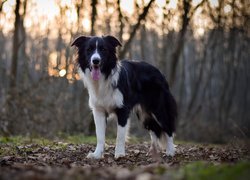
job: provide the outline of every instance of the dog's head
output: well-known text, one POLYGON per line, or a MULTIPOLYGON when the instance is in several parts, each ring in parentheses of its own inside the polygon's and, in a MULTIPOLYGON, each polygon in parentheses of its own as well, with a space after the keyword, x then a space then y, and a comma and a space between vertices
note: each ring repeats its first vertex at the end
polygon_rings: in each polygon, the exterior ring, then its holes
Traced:
POLYGON ((88 69, 90 70, 93 80, 99 80, 101 73, 105 74, 106 78, 111 72, 111 71, 115 66, 117 61, 116 52, 116 48, 117 46, 121 46, 121 44, 115 37, 111 36, 105 36, 101 37, 91 36, 92 37, 85 36, 81 36, 77 38, 76 38, 72 44, 72 46, 76 46, 78 49, 78 62, 83 72, 85 72, 87 68, 88 69))

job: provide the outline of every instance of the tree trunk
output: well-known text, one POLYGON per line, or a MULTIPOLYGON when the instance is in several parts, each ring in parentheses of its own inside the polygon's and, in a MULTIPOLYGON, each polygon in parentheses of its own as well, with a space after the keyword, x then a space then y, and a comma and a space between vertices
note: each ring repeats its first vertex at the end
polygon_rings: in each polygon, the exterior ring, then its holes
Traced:
POLYGON ((97 11, 96 7, 98 3, 97 0, 92 0, 91 7, 92 7, 91 22, 91 36, 95 35, 95 20, 96 22, 97 11))
POLYGON ((140 35, 140 44, 141 54, 141 58, 144 60, 149 60, 145 57, 148 57, 146 56, 147 48, 147 42, 146 33, 146 29, 145 25, 142 25, 140 35))
POLYGON ((174 83, 176 77, 176 71, 180 55, 181 55, 183 47, 184 47, 185 39, 185 34, 187 30, 188 25, 194 13, 206 0, 203 0, 198 4, 191 10, 191 1, 187 0, 183 0, 183 9, 182 20, 182 24, 181 29, 177 38, 177 44, 174 51, 172 55, 170 67, 170 85, 171 87, 174 83))
MULTIPOLYGON (((119 33, 118 37, 120 42, 121 42, 122 45, 123 41, 123 36, 124 26, 124 22, 123 22, 124 20, 120 5, 120 0, 117 0, 117 10, 119 15, 118 18, 119 26, 120 30, 119 28, 119 33)), ((118 51, 120 55, 121 47, 118 47, 118 51)))
MULTIPOLYGON (((20 82, 20 84, 25 84, 26 79, 27 80, 29 81, 31 79, 29 75, 29 69, 28 56, 26 52, 26 36, 26 32, 24 24, 24 20, 26 15, 27 4, 27 0, 24 0, 22 4, 23 9, 23 13, 21 14, 20 23, 20 43, 20 53, 19 68, 23 69, 22 70, 17 76, 22 78, 20 82)), ((18 79, 17 80, 18 82, 18 79)))
POLYGON ((77 19, 77 30, 76 34, 79 34, 77 33, 81 32, 82 28, 81 21, 82 17, 81 16, 81 12, 84 2, 84 0, 79 1, 81 2, 76 2, 75 7, 76 7, 77 19))
POLYGON ((179 58, 181 54, 184 44, 184 38, 187 28, 190 18, 189 20, 188 14, 190 10, 190 4, 189 0, 183 0, 183 7, 184 11, 182 17, 182 24, 181 29, 177 38, 177 44, 175 49, 172 55, 171 61, 170 76, 170 86, 172 86, 175 80, 177 66, 178 64, 179 58))
POLYGON ((107 0, 105 0, 105 9, 106 7, 105 11, 107 12, 104 12, 108 15, 105 16, 105 19, 106 27, 104 32, 107 34, 111 34, 112 33, 111 30, 111 16, 109 12, 110 5, 111 6, 113 5, 107 0))
POLYGON ((194 87, 192 93, 190 101, 187 108, 187 113, 192 112, 192 109, 195 104, 196 101, 198 97, 198 94, 200 91, 201 86, 203 77, 204 69, 206 65, 207 58, 207 50, 212 48, 214 47, 216 42, 215 37, 215 31, 212 31, 208 38, 208 42, 205 44, 204 49, 203 56, 201 62, 201 64, 199 72, 197 81, 194 83, 194 87))
POLYGON ((19 38, 18 31, 19 33, 20 16, 19 12, 20 6, 20 0, 16 0, 15 15, 14 31, 13 42, 13 50, 11 66, 10 79, 10 88, 12 89, 16 87, 17 67, 18 58, 19 44, 19 38))

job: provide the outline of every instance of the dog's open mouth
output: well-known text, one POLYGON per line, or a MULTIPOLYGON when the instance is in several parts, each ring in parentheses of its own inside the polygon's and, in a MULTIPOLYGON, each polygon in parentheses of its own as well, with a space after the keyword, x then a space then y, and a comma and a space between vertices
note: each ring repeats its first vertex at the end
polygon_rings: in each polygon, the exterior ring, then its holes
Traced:
POLYGON ((95 80, 96 81, 100 79, 100 76, 101 74, 99 65, 93 65, 91 68, 91 75, 94 81, 95 80))

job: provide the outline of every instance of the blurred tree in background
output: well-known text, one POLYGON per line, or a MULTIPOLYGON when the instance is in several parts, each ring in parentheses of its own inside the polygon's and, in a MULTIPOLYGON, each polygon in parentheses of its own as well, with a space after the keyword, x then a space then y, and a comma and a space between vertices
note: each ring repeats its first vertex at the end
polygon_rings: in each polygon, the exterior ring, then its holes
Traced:
MULTIPOLYGON (((244 138, 250 138, 250 93, 249 89, 250 79, 250 2, 246 0, 165 0, 95 0, 91 1, 77 0, 5 0, 0 2, 0 135, 15 135, 19 134, 55 136, 60 132, 67 133, 80 133, 91 134, 91 126, 92 116, 88 106, 88 95, 79 79, 74 50, 69 46, 73 39, 80 35, 104 35, 111 34, 119 38, 123 45, 118 51, 119 59, 128 58, 146 61, 158 67, 165 75, 178 102, 179 114, 177 136, 182 139, 187 139, 218 142, 227 140, 233 137, 244 138)), ((136 120, 132 125, 132 132, 140 134, 138 129, 136 120)))

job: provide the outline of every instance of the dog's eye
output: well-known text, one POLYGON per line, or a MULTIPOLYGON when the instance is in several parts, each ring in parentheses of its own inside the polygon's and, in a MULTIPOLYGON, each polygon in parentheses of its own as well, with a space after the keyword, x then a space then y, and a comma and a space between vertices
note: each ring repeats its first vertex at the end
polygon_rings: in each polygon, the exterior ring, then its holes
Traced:
POLYGON ((87 51, 90 52, 94 50, 94 47, 91 46, 87 48, 87 51))
POLYGON ((103 52, 107 50, 104 48, 104 47, 100 47, 100 51, 102 51, 103 52))

